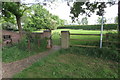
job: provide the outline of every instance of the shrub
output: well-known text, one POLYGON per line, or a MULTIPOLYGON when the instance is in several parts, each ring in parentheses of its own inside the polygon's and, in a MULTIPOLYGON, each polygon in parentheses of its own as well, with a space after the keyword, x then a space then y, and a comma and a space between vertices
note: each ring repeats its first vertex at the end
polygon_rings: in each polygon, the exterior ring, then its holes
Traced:
POLYGON ((27 50, 28 48, 28 40, 30 40, 30 45, 31 49, 29 50, 34 51, 41 49, 39 48, 45 49, 47 45, 47 39, 46 38, 42 38, 35 36, 36 37, 32 37, 31 33, 28 33, 24 36, 23 37, 18 44, 14 44, 20 49, 23 50, 27 50), (38 39, 40 42, 40 47, 38 44, 38 39))
POLYGON ((18 48, 22 50, 26 50, 27 48, 27 41, 26 37, 23 37, 18 44, 15 44, 18 48))

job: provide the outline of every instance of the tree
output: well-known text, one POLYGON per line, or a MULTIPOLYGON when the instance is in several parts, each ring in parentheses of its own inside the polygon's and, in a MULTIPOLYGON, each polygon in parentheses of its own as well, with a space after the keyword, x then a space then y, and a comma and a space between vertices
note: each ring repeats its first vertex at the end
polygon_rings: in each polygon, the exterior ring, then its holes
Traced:
POLYGON ((88 23, 87 17, 83 17, 85 18, 82 18, 81 23, 83 25, 87 25, 88 23))
POLYGON ((13 14, 15 16, 18 27, 21 38, 22 36, 22 30, 21 21, 21 17, 22 17, 24 12, 29 8, 25 6, 20 4, 20 2, 3 2, 2 6, 3 10, 2 8, 3 17, 6 18, 10 18, 13 14))
POLYGON ((54 29, 58 27, 56 26, 63 25, 64 24, 64 20, 61 20, 58 16, 50 14, 49 11, 48 12, 45 8, 44 9, 42 5, 38 3, 38 4, 33 5, 32 4, 31 9, 27 10, 25 14, 27 15, 23 16, 24 20, 23 18, 24 28, 26 30, 27 30, 31 31, 39 29, 54 29))
POLYGON ((73 3, 73 7, 71 7, 71 9, 70 13, 74 15, 72 16, 71 17, 74 22, 75 18, 78 18, 79 15, 87 14, 85 15, 89 17, 93 14, 91 13, 95 13, 95 12, 95 10, 97 15, 102 16, 104 12, 104 8, 106 8, 106 6, 105 2, 100 2, 102 3, 96 2, 91 3, 89 2, 75 2, 73 3), (84 6, 85 4, 86 8, 81 7, 84 6), (97 9, 99 10, 97 11, 96 12, 97 9))
POLYGON ((2 22, 2 29, 7 29, 5 30, 12 29, 16 29, 16 23, 15 18, 12 14, 11 17, 8 18, 6 17, 3 18, 2 16, 0 19, 1 24, 2 22))
MULTIPOLYGON (((115 4, 115 2, 116 1, 112 0, 108 2, 92 2, 94 3, 86 2, 74 2, 73 7, 71 7, 71 9, 70 13, 74 15, 72 16, 70 16, 73 21, 75 21, 75 18, 79 18, 77 17, 81 14, 87 14, 85 15, 90 17, 92 14, 93 13, 97 12, 96 13, 96 15, 102 16, 104 14, 105 10, 104 10, 107 6, 105 5, 109 4, 111 6, 115 4), (82 7, 84 4, 86 7, 87 8, 82 7)), ((118 37, 120 40, 120 1, 118 1, 118 37)))
MULTIPOLYGON (((100 17, 98 17, 97 22, 98 24, 102 24, 102 18, 100 17)), ((105 17, 104 16, 103 22, 106 23, 106 21, 107 21, 105 17)))
POLYGON ((70 17, 73 19, 73 20, 79 16, 80 13, 80 15, 83 14, 81 15, 85 14, 87 14, 85 15, 90 17, 93 13, 97 13, 95 14, 100 16, 104 15, 105 10, 103 9, 107 8, 107 4, 109 4, 111 6, 115 4, 115 1, 113 0, 111 0, 111 3, 110 1, 106 2, 95 2, 97 1, 91 2, 87 2, 89 1, 83 2, 74 2, 72 8, 71 6, 71 10, 70 13, 74 15, 70 17), (83 7, 84 6, 86 7, 83 7))

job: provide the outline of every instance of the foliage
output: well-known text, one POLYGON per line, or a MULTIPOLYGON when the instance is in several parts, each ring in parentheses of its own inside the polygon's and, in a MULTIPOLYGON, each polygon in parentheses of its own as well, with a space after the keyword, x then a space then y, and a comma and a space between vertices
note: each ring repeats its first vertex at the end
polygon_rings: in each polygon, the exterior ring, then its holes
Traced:
MULTIPOLYGON (((102 24, 102 18, 100 17, 98 17, 97 22, 98 24, 102 24)), ((105 17, 103 17, 103 23, 105 24, 107 21, 105 17)))
POLYGON ((10 22, 10 20, 14 22, 14 20, 12 19, 16 18, 16 23, 17 23, 20 35, 22 38, 22 29, 21 22, 21 18, 23 15, 23 13, 29 8, 27 6, 23 5, 19 2, 3 2, 2 5, 2 12, 4 20, 6 20, 6 21, 9 20, 10 22), (13 6, 14 6, 14 7, 13 8, 13 6), (14 16, 14 17, 13 18, 13 16, 14 16), (8 19, 6 19, 6 18, 7 18, 8 19))
POLYGON ((56 31, 52 31, 52 44, 55 45, 60 45, 60 37, 61 37, 60 33, 56 31))
MULTIPOLYGON (((100 30, 101 29, 101 25, 67 25, 63 26, 59 26, 58 29, 77 29, 90 30, 100 30)), ((117 30, 117 24, 104 24, 104 30, 117 30)))
POLYGON ((5 30, 10 29, 16 29, 16 24, 15 26, 16 23, 15 18, 11 13, 11 17, 8 18, 6 17, 1 16, 0 21, 0 22, 2 25, 2 29, 7 29, 5 30))
POLYGON ((22 17, 26 17, 22 19, 25 19, 22 21, 26 21, 22 23, 24 23, 24 29, 27 30, 31 31, 41 29, 56 29, 58 25, 59 26, 64 24, 64 20, 62 20, 57 16, 50 14, 49 11, 48 11, 39 4, 34 4, 36 5, 32 5, 31 8, 32 9, 28 9, 30 10, 25 13, 27 14, 22 17), (30 15, 27 15, 28 14, 30 15))
POLYGON ((107 4, 110 4, 110 6, 115 4, 114 1, 104 2, 95 2, 97 1, 91 2, 86 1, 84 2, 74 2, 72 8, 71 6, 71 10, 70 13, 73 14, 71 17, 74 22, 76 17, 77 19, 79 15, 87 14, 85 15, 90 17, 93 13, 97 12, 96 13, 96 15, 102 16, 104 14, 105 10, 104 10, 107 6, 107 4), (84 6, 86 7, 83 7, 84 6))
POLYGON ((27 48, 28 44, 28 40, 30 40, 30 44, 31 50, 35 50, 36 48, 36 50, 42 47, 45 48, 47 44, 47 42, 45 38, 43 38, 36 36, 37 35, 32 36, 33 33, 30 32, 26 33, 26 34, 18 44, 18 47, 21 48, 22 48, 22 50, 27 48), (41 46, 38 45, 38 40, 40 40, 40 44, 41 46), (36 46, 36 47, 35 48, 35 46, 36 46))
MULTIPOLYGON (((75 19, 79 17, 79 15, 80 15, 83 14, 81 15, 86 14, 86 16, 90 17, 92 14, 96 12, 96 16, 97 15, 101 16, 104 15, 105 11, 105 8, 107 8, 107 4, 111 5, 110 6, 114 5, 116 1, 112 0, 110 1, 108 0, 108 2, 96 2, 98 1, 90 2, 87 1, 83 2, 74 2, 72 7, 71 8, 70 14, 71 13, 72 14, 71 18, 74 23, 75 19)), ((118 23, 118 36, 120 33, 120 24, 118 23)), ((118 7, 120 7, 120 1, 118 1, 118 7)), ((118 15, 120 15, 120 11, 118 8, 118 15)), ((120 22, 120 18, 118 18, 119 21, 118 22, 120 22)))
POLYGON ((80 54, 84 55, 89 56, 100 58, 105 59, 116 61, 118 62, 120 58, 119 53, 117 50, 105 48, 99 49, 101 48, 85 48, 75 47, 71 47, 71 48, 64 50, 63 49, 64 53, 69 53, 80 54), (65 52, 65 51, 66 51, 67 52, 65 52))
POLYGON ((20 11, 22 11, 22 7, 20 10, 20 6, 21 6, 19 2, 4 2, 2 6, 3 8, 3 16, 7 17, 8 18, 12 17, 11 16, 12 13, 13 15, 21 17, 23 13, 20 11), (14 9, 13 7, 14 5, 14 9))
POLYGON ((17 30, 16 25, 12 23, 4 21, 6 22, 2 23, 2 29, 7 30, 17 30))

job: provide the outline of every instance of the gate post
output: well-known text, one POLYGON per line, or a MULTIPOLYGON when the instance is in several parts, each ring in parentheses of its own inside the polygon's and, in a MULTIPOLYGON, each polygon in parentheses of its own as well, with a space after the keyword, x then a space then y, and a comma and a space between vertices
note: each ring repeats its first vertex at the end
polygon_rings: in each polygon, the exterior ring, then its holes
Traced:
POLYGON ((52 48, 52 42, 51 35, 51 31, 49 30, 44 31, 44 34, 43 34, 46 39, 47 37, 47 48, 52 48))
POLYGON ((70 35, 69 31, 61 31, 61 48, 65 48, 63 49, 69 48, 69 43, 70 35))

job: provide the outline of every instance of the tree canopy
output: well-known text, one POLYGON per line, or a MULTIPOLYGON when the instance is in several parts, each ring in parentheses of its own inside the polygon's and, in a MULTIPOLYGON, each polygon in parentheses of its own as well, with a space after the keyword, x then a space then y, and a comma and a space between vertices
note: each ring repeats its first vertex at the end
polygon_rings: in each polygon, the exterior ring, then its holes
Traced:
POLYGON ((107 9, 107 4, 111 5, 110 6, 115 4, 115 2, 114 1, 108 2, 96 2, 98 1, 91 2, 85 1, 87 2, 75 2, 73 3, 73 7, 71 7, 71 9, 70 13, 74 15, 70 17, 73 19, 73 20, 78 17, 78 16, 82 14, 82 15, 85 14, 86 14, 86 16, 90 17, 93 13, 97 13, 95 14, 100 16, 104 15, 105 9, 106 7, 107 9))
POLYGON ((30 30, 45 29, 54 29, 58 27, 56 26, 63 25, 64 24, 64 20, 61 19, 57 16, 53 15, 39 4, 34 4, 36 5, 32 5, 31 8, 31 10, 30 8, 27 12, 26 10, 25 16, 22 16, 27 18, 24 18, 23 22, 24 24, 24 28, 25 30, 29 30, 30 32, 30 30), (24 22, 25 20, 25 24, 24 22))
MULTIPOLYGON (((3 2, 2 5, 2 10, 3 18, 6 20, 10 19, 11 18, 13 17, 11 16, 15 16, 18 27, 20 35, 22 36, 22 29, 21 22, 21 18, 26 10, 28 9, 28 7, 23 5, 19 2, 3 2)), ((10 21, 11 20, 9 20, 9 21, 10 21)), ((13 20, 12 19, 12 21, 13 21, 13 20)))
POLYGON ((4 19, 5 26, 3 26, 3 29, 5 29, 6 27, 7 26, 7 29, 9 27, 9 24, 8 23, 16 24, 17 23, 18 26, 19 32, 22 33, 22 28, 26 30, 32 31, 31 30, 36 30, 36 29, 54 29, 57 28, 57 26, 63 25, 64 24, 64 20, 60 19, 58 16, 55 15, 52 15, 51 13, 49 13, 49 11, 48 11, 45 8, 43 8, 43 6, 39 3, 38 4, 35 4, 29 7, 20 3, 20 2, 3 2, 3 9, 2 9, 2 13, 3 13, 3 19, 4 19), (8 25, 6 25, 7 23, 8 25), (13 7, 14 6, 14 7, 13 7), (22 24, 22 25, 21 24, 22 24))
MULTIPOLYGON (((95 2, 97 1, 91 2, 87 2, 89 1, 83 2, 74 2, 72 8, 71 6, 71 11, 69 12, 73 15, 70 16, 73 22, 76 20, 78 20, 78 16, 81 15, 86 14, 86 16, 90 17, 93 13, 97 13, 95 14, 100 16, 104 15, 105 11, 105 8, 107 8, 107 4, 109 4, 109 6, 111 6, 115 4, 115 1, 113 0, 110 1, 106 2, 95 2), (84 6, 86 7, 83 7, 84 6)), ((120 14, 120 1, 118 1, 118 17, 120 14)), ((120 33, 120 23, 118 23, 119 27, 118 25, 119 29, 118 27, 118 33, 120 33)), ((120 22, 120 18, 118 18, 118 22, 120 22)))

